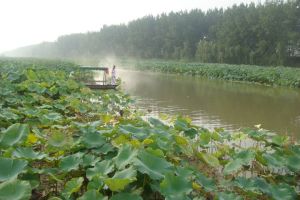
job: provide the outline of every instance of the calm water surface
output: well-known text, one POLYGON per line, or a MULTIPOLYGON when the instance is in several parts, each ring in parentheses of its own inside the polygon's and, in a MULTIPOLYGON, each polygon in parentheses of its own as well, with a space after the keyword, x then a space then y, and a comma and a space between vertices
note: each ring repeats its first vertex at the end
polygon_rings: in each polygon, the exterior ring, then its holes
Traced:
POLYGON ((149 115, 157 115, 161 113, 189 115, 195 124, 211 129, 217 127, 223 127, 228 130, 233 130, 242 127, 252 127, 257 124, 261 124, 263 128, 279 133, 292 135, 300 137, 300 89, 277 88, 245 83, 240 83, 216 80, 209 80, 197 77, 172 75, 158 73, 123 70, 118 69, 117 74, 123 80, 122 87, 135 98, 138 106, 143 109, 151 111, 149 115))

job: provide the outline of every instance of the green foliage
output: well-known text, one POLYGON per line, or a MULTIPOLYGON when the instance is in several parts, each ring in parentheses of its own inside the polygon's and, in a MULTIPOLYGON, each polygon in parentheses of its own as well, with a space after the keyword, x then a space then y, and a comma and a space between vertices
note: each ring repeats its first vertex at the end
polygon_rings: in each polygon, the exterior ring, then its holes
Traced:
POLYGON ((163 181, 161 182, 160 187, 161 192, 166 198, 167 199, 171 200, 172 199, 176 200, 185 199, 190 199, 186 197, 192 190, 192 186, 191 182, 184 177, 178 176, 174 176, 173 174, 167 173, 163 181))
POLYGON ((142 200, 142 199, 139 195, 135 194, 127 193, 118 193, 118 194, 113 196, 111 199, 112 200, 120 200, 118 199, 127 200, 142 200))
MULTIPOLYGON (((248 65, 240 65, 218 64, 192 63, 169 61, 147 60, 141 61, 123 60, 123 66, 132 67, 138 70, 152 71, 166 73, 171 73, 183 75, 189 75, 202 77, 210 79, 219 79, 231 81, 237 81, 246 82, 257 83, 274 86, 283 86, 299 88, 300 86, 300 71, 298 68, 280 67, 268 67, 248 65)), ((188 127, 184 127, 184 123, 179 120, 174 125, 180 129, 185 129, 188 127)), ((274 142, 280 142, 280 139, 285 139, 280 136, 278 138, 274 138, 274 142)))
POLYGON ((84 195, 77 199, 80 200, 104 200, 103 196, 96 190, 88 190, 84 195))
POLYGON ((69 181, 66 184, 63 191, 62 190, 62 195, 66 198, 68 199, 73 193, 78 192, 82 184, 83 180, 83 178, 81 177, 79 178, 73 178, 69 181))
POLYGON ((168 173, 166 172, 170 171, 171 163, 170 163, 163 158, 157 156, 147 152, 143 150, 139 152, 138 157, 134 163, 134 164, 141 173, 148 174, 151 178, 155 180, 159 180, 163 178, 165 173, 168 173))
MULTIPOLYGON (((197 9, 186 11, 173 12, 156 16, 147 16, 130 22, 126 25, 121 25, 103 26, 99 32, 75 34, 60 36, 56 42, 44 43, 23 48, 7 53, 8 55, 44 57, 53 57, 70 58, 76 60, 90 58, 98 61, 99 56, 115 55, 119 57, 129 57, 147 59, 195 60, 207 63, 223 63, 269 65, 292 65, 299 66, 299 21, 300 15, 299 0, 293 0, 288 1, 278 0, 271 0, 256 4, 252 3, 247 4, 243 3, 224 9, 223 8, 204 11, 197 9)), ((38 77, 33 73, 35 71, 31 71, 26 75, 30 80, 34 80, 38 77)), ((43 87, 36 86, 32 88, 43 93, 43 87)), ((270 74, 270 78, 278 78, 276 73, 270 74)))
POLYGON ((128 145, 123 145, 119 150, 118 154, 114 159, 114 161, 118 169, 122 169, 122 168, 126 167, 126 165, 130 164, 137 155, 137 150, 131 149, 132 148, 128 145))
POLYGON ((10 199, 17 200, 26 200, 30 198, 31 196, 31 188, 29 183, 30 182, 17 180, 15 179, 16 180, 7 181, 0 184, 0 200, 6 200, 10 199))
POLYGON ((0 181, 5 181, 15 177, 22 172, 25 167, 26 167, 28 162, 23 160, 19 160, 15 159, 7 158, 0 157, 0 181))
POLYGON ((130 99, 119 91, 91 91, 79 82, 74 84, 75 77, 70 76, 70 72, 78 73, 76 67, 66 63, 35 60, 10 60, 0 60, 0 110, 10 114, 0 115, 0 156, 0 199, 78 199, 82 200, 97 199, 131 199, 135 200, 166 199, 262 199, 298 199, 300 195, 298 191, 300 167, 300 144, 291 142, 290 138, 272 134, 260 128, 226 135, 221 128, 211 131, 193 125, 188 117, 177 117, 161 119, 151 118, 147 119, 130 109, 130 99), (28 88, 31 84, 38 84, 43 90, 28 88), (87 110, 84 112, 76 107, 78 101, 87 110), (239 146, 241 140, 247 141, 247 146, 239 146), (118 115, 120 108, 124 110, 123 116, 118 115), (51 90, 54 86, 58 91, 51 90), (32 63, 39 63, 35 67, 32 63))
POLYGON ((29 132, 29 130, 28 125, 24 124, 22 124, 16 123, 18 124, 14 124, 9 127, 4 131, 2 132, 0 140, 0 145, 6 147, 12 146, 17 144, 18 143, 23 141, 26 137, 29 132))
POLYGON ((32 160, 40 160, 46 157, 48 155, 41 153, 43 152, 36 152, 30 147, 21 147, 19 148, 15 148, 17 149, 13 152, 13 156, 17 158, 22 158, 32 160))
POLYGON ((81 157, 79 154, 72 154, 74 155, 67 156, 60 159, 60 163, 59 168, 64 171, 68 172, 69 171, 78 169, 80 163, 82 162, 81 157))

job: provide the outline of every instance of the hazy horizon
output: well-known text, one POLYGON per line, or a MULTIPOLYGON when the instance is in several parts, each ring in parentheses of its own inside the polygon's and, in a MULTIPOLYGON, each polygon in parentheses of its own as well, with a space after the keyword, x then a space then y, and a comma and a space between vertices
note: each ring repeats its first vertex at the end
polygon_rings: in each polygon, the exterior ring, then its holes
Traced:
POLYGON ((216 8, 226 8, 235 4, 246 3, 259 3, 264 1, 252 0, 231 0, 225 2, 221 0, 214 0, 207 2, 200 0, 166 0, 162 2, 157 0, 147 1, 130 0, 126 2, 116 0, 108 2, 102 3, 96 0, 66 0, 62 1, 56 0, 47 0, 43 1, 33 0, 24 1, 20 0, 12 0, 8 1, 1 1, 0 5, 3 10, 0 14, 0 21, 2 28, 0 35, 0 53, 18 48, 43 42, 49 42, 54 41, 60 36, 75 33, 84 33, 92 31, 99 31, 103 25, 108 25, 128 23, 129 21, 137 19, 147 15, 157 15, 165 13, 196 9, 200 9, 204 11, 216 8))

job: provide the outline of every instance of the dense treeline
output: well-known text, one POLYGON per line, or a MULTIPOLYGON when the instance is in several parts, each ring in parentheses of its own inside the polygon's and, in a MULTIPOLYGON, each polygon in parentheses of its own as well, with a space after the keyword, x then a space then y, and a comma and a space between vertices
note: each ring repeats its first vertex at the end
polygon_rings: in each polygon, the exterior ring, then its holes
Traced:
POLYGON ((126 25, 121 25, 103 26, 99 32, 91 32, 83 34, 74 34, 59 37, 56 42, 50 43, 44 43, 28 47, 22 48, 9 53, 18 56, 51 57, 62 57, 66 58, 104 56, 113 55, 121 57, 126 56, 137 58, 152 58, 185 60, 205 62, 266 65, 300 65, 300 0, 286 1, 268 1, 263 4, 244 4, 236 5, 225 10, 221 9, 216 9, 205 12, 197 9, 193 10, 166 14, 162 14, 158 16, 148 16, 130 22, 126 25))

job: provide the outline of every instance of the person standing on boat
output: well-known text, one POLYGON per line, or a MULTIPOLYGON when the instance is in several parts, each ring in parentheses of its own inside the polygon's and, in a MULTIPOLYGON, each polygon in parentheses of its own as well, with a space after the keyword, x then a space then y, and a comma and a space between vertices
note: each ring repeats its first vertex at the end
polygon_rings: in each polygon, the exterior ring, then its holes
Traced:
POLYGON ((114 64, 112 71, 112 78, 111 83, 112 85, 116 85, 116 73, 115 68, 116 68, 114 64))

